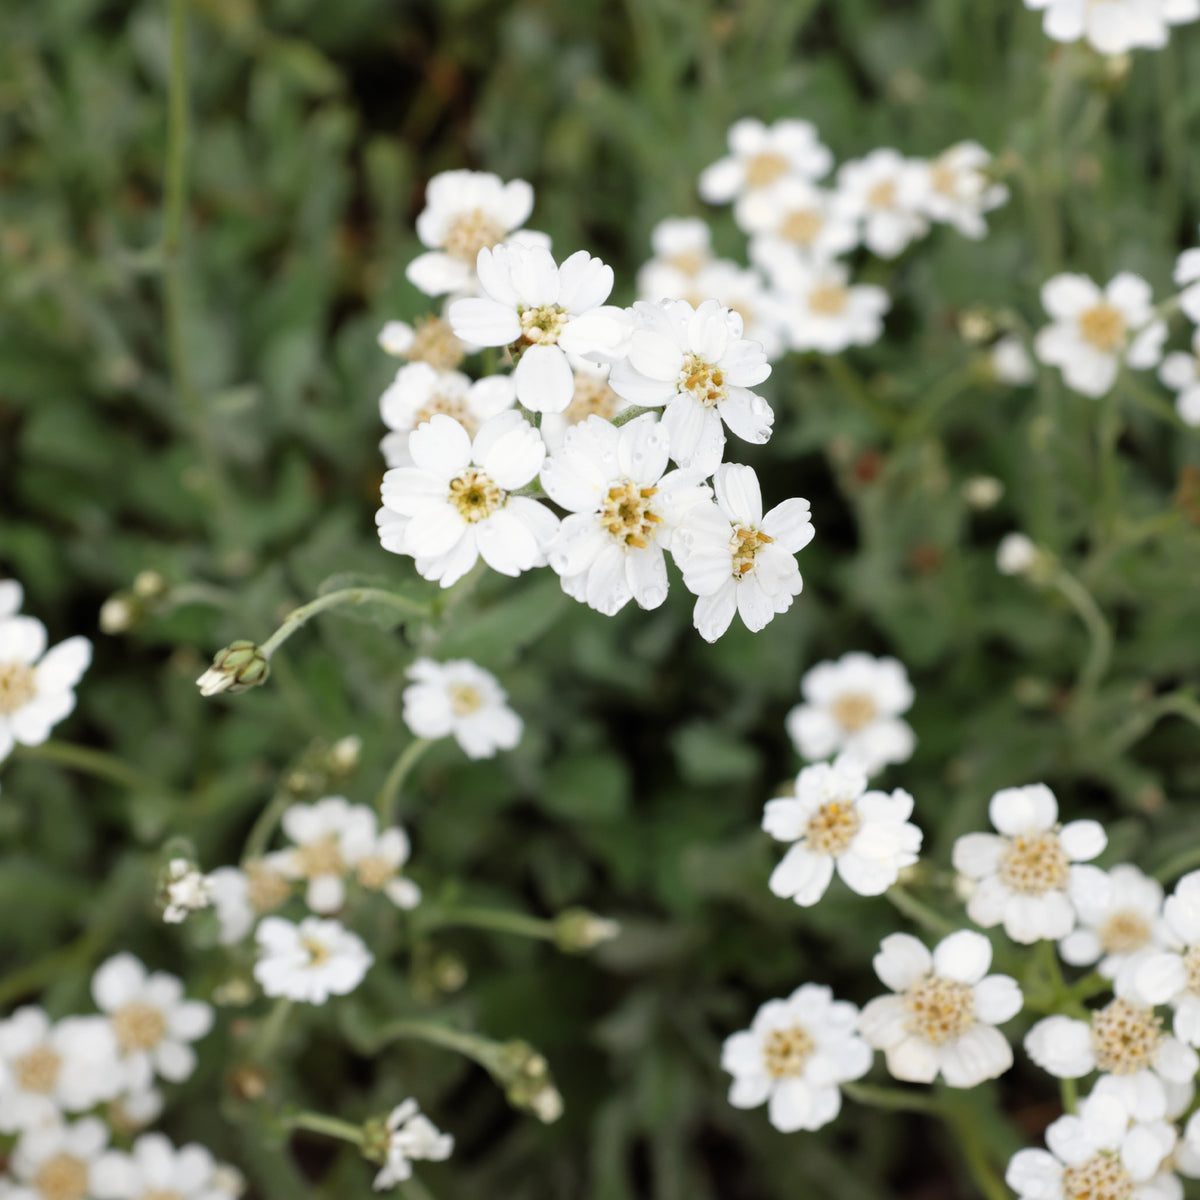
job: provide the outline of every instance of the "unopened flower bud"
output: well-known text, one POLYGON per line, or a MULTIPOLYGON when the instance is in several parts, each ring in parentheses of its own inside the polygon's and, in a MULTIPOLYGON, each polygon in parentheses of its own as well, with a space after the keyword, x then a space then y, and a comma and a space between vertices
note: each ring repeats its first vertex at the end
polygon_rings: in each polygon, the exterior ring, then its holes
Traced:
POLYGON ((554 926, 555 942, 560 950, 570 953, 579 953, 589 950, 602 943, 616 938, 621 930, 617 921, 601 917, 585 909, 572 909, 563 912, 555 919, 554 926))
POLYGON ((139 623, 143 615, 143 607, 137 598, 130 593, 118 592, 109 597, 103 604, 99 613, 98 622, 100 630, 105 634, 116 635, 129 631, 139 623))
POLYGON ((564 1108, 562 1097, 558 1090, 552 1085, 548 1084, 538 1091, 531 1099, 528 1106, 535 1116, 544 1123, 552 1123, 560 1118, 564 1108))
POLYGON ((559 1118, 563 1108, 562 1099, 550 1076, 548 1063, 543 1055, 525 1041, 513 1040, 505 1043, 501 1049, 495 1072, 499 1082, 505 1087, 506 1099, 516 1108, 529 1111, 547 1124, 559 1118))
POLYGON ((997 568, 1002 574, 1013 576, 1028 574, 1037 562, 1039 553, 1037 546, 1025 534, 1014 532, 1006 535, 999 544, 996 557, 997 568))
POLYGON ((969 344, 978 344, 986 341, 993 336, 995 329, 995 324, 991 315, 987 310, 979 308, 972 308, 961 313, 958 319, 958 328, 961 337, 969 344))
POLYGON ((355 735, 348 735, 335 742, 329 752, 329 762, 332 769, 341 774, 348 774, 356 768, 360 757, 362 745, 362 739, 355 735))
POLYGON ((198 678, 197 683, 203 696, 210 697, 225 692, 236 694, 246 691, 265 682, 269 675, 269 662, 256 644, 247 640, 238 640, 219 652, 214 658, 213 665, 198 678))
POLYGON ((170 585, 166 578, 159 572, 155 570, 144 570, 135 577, 133 584, 133 590, 136 595, 145 600, 161 600, 170 589, 170 585))
POLYGON ((989 476, 974 476, 964 481, 962 488, 962 494, 965 501, 971 508, 982 511, 994 507, 1003 496, 1004 486, 999 479, 989 476))

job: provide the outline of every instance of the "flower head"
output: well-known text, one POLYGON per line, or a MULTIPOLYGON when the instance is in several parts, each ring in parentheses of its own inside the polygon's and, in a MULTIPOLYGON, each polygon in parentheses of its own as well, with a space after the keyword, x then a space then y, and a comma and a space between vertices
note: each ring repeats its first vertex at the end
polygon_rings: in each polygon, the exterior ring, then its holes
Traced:
POLYGON ((920 190, 922 211, 933 221, 951 224, 963 235, 974 240, 982 239, 988 233, 984 214, 1004 204, 1010 195, 1006 185, 993 182, 988 173, 992 160, 991 154, 976 142, 966 141, 952 146, 935 159, 918 168, 927 176, 920 190))
POLYGON ((797 253, 809 259, 825 260, 846 254, 858 246, 859 232, 856 214, 848 210, 839 193, 818 187, 802 179, 787 177, 768 187, 747 193, 736 204, 735 217, 740 228, 751 237, 750 258, 756 262, 767 262, 782 249, 786 253, 797 253))
POLYGON ((875 284, 851 284, 849 269, 844 263, 824 260, 807 260, 785 249, 774 252, 767 268, 773 283, 779 320, 789 344, 793 350, 836 354, 853 345, 870 345, 877 341, 883 332, 883 318, 891 304, 887 291, 875 284))
POLYGON ((1059 42, 1073 42, 1084 38, 1097 52, 1108 55, 1119 55, 1138 48, 1158 49, 1166 45, 1170 25, 1192 21, 1200 17, 1200 4, 1195 0, 1104 0, 1098 3, 1085 0, 1024 0, 1027 8, 1044 12, 1043 27, 1047 36, 1059 42))
POLYGON ((238 1200, 240 1174, 218 1164, 206 1147, 193 1143, 176 1148, 163 1133, 145 1133, 137 1138, 129 1153, 115 1150, 107 1152, 95 1166, 97 1195, 105 1200, 160 1200, 164 1197, 181 1200, 238 1200))
POLYGON ((294 845, 271 857, 271 866, 289 879, 307 882, 306 902, 314 912, 325 915, 337 912, 345 902, 345 880, 353 861, 353 847, 376 835, 377 819, 373 810, 364 805, 350 804, 343 796, 321 798, 313 804, 294 804, 283 813, 281 828, 294 845))
POLYGON ((695 280, 712 261, 711 230, 706 222, 698 218, 667 218, 654 227, 650 234, 653 257, 638 270, 637 289, 639 298, 651 302, 666 298, 682 298, 691 291, 695 280))
POLYGON ((466 754, 473 759, 491 757, 500 749, 511 749, 519 742, 523 728, 521 718, 507 705, 507 695, 493 675, 469 660, 453 660, 439 663, 421 657, 408 668, 407 675, 413 682, 403 693, 404 721, 417 737, 438 738, 452 735, 466 754))
POLYGON ((1107 872, 1095 867, 1085 867, 1073 872, 1068 888, 1070 897, 1079 917, 1079 928, 1063 937, 1059 950, 1065 961, 1077 967, 1098 963, 1097 970, 1107 979, 1118 979, 1125 968, 1144 953, 1162 948, 1168 937, 1162 920, 1163 888, 1132 864, 1119 864, 1107 872))
POLYGON ((451 371, 458 367, 468 351, 468 346, 457 338, 444 318, 432 315, 417 320, 415 325, 395 320, 386 322, 377 336, 377 344, 387 354, 414 362, 424 362, 438 371, 451 371))
POLYGON ((360 938, 335 920, 309 916, 297 924, 277 916, 268 916, 259 923, 256 933, 259 951, 253 974, 267 996, 282 996, 311 1004, 324 1004, 331 995, 346 995, 358 987, 375 958, 360 938))
POLYGON ((863 243, 875 254, 886 259, 895 258, 913 242, 928 233, 928 222, 924 214, 930 181, 927 164, 907 159, 893 149, 880 147, 861 159, 843 164, 837 176, 839 200, 844 212, 861 222, 863 243))
POLYGON ((14 1147, 8 1164, 13 1180, 0 1184, 5 1195, 15 1200, 84 1200, 101 1194, 104 1177, 97 1171, 110 1136, 103 1122, 94 1117, 86 1117, 72 1123, 52 1123, 27 1127, 14 1147))
POLYGON ((393 1109, 386 1121, 387 1140, 384 1165, 374 1178, 373 1187, 377 1190, 393 1187, 411 1177, 413 1160, 443 1161, 449 1158, 454 1148, 454 1136, 439 1131, 427 1117, 420 1113, 417 1100, 409 1098, 393 1109))
POLYGON ((1192 353, 1174 352, 1165 357, 1159 370, 1159 376, 1164 385, 1176 392, 1176 410, 1183 421, 1191 426, 1200 426, 1200 328, 1193 332, 1192 353))
POLYGON ((1166 948, 1151 950, 1139 956, 1129 967, 1127 976, 1134 993, 1146 1004, 1169 1004, 1175 1009, 1174 1028, 1175 1035, 1191 1046, 1200 1046, 1200 872, 1192 872, 1179 880, 1173 894, 1165 902, 1163 913, 1163 931, 1166 948))
POLYGON ((754 118, 742 118, 730 127, 727 138, 729 154, 704 169, 699 178, 699 193, 710 204, 727 203, 748 192, 765 187, 789 177, 810 180, 821 179, 833 166, 833 155, 819 140, 816 128, 808 121, 792 119, 780 120, 769 126, 754 118))

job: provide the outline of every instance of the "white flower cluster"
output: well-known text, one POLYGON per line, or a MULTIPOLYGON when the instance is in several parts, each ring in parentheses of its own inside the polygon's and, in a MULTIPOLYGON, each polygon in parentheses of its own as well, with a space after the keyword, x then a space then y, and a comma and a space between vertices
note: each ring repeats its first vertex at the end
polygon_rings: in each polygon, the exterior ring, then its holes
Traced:
POLYGON ((1099 54, 1120 55, 1139 48, 1158 49, 1167 45, 1170 26, 1193 22, 1200 18, 1200 0, 1025 0, 1026 8, 1044 13, 1043 26, 1046 35, 1056 41, 1069 43, 1085 39, 1099 54))

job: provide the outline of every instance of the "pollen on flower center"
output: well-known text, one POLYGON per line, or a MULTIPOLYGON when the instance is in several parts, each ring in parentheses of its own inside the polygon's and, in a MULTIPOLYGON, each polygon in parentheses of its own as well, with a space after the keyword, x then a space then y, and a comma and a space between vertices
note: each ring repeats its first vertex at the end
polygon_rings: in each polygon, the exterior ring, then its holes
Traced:
POLYGON ((465 354, 465 345, 453 332, 448 322, 440 318, 432 316, 415 321, 413 342, 407 353, 409 361, 423 361, 439 370, 452 370, 460 364, 465 354))
POLYGON ((375 891, 381 890, 396 874, 395 865, 390 861, 378 855, 361 859, 356 866, 358 879, 362 886, 375 891))
POLYGON ((941 162, 936 162, 931 171, 931 187, 938 194, 952 198, 956 194, 957 174, 953 169, 941 162))
POLYGON ((762 546, 774 542, 773 538, 760 530, 751 527, 739 526, 734 529, 732 536, 732 573, 735 578, 742 578, 754 569, 756 554, 762 546))
POLYGON ((838 696, 831 705, 831 710, 835 720, 847 731, 853 733, 859 731, 873 722, 878 714, 878 708, 874 699, 866 693, 849 692, 838 696))
POLYGON ((645 550, 654 540, 663 519, 654 509, 652 500, 659 490, 654 487, 640 487, 631 479, 611 487, 600 509, 599 520, 602 527, 613 537, 627 547, 645 550))
POLYGON ((1002 882, 1015 892, 1027 895, 1040 895, 1048 891, 1065 888, 1069 874, 1069 862, 1056 832, 1048 831, 1019 836, 1011 840, 1000 861, 998 875, 1002 882))
POLYGON ((10 715, 25 706, 36 695, 36 677, 33 668, 22 662, 0 663, 0 716, 10 715))
POLYGON ((1130 1200, 1136 1187, 1117 1157, 1102 1153, 1080 1165, 1066 1167, 1063 1172, 1061 1186, 1063 1196, 1069 1200, 1130 1200))
POLYGON ((1187 980, 1187 990, 1193 993, 1200 994, 1200 943, 1189 948, 1183 959, 1187 980))
POLYGON ((478 423, 473 416, 464 398, 458 396, 435 393, 422 408, 418 410, 413 419, 414 428, 430 420, 434 415, 443 414, 451 417, 463 426, 473 438, 478 429, 478 423))
POLYGON ((1122 1075, 1134 1073, 1151 1065, 1162 1039, 1161 1022, 1152 1009, 1140 1007, 1118 998, 1093 1014, 1091 1036, 1099 1071, 1122 1075))
POLYGON ((316 839, 296 847, 293 853, 297 873, 306 879, 324 875, 342 875, 346 869, 346 863, 341 851, 337 835, 328 833, 316 839))
POLYGON ((1127 330, 1125 318, 1117 308, 1106 302, 1101 303, 1086 311, 1079 317, 1079 326, 1082 337, 1096 349, 1105 353, 1110 353, 1118 349, 1123 343, 1127 330))
POLYGON ((575 387, 573 399, 563 415, 568 424, 574 424, 586 420, 588 416, 596 415, 610 420, 616 413, 620 399, 604 379, 585 374, 575 376, 575 387))
POLYGON ((247 898, 256 912, 261 914, 271 911, 284 903, 291 895, 291 884, 285 876, 259 860, 255 860, 245 864, 244 869, 247 879, 247 898))
POLYGON ((331 956, 330 948, 322 941, 316 937, 308 936, 300 938, 300 945, 310 958, 305 967, 312 968, 319 967, 328 961, 331 956))
POLYGON ((928 976, 911 985, 904 997, 909 1014, 908 1029, 933 1045, 941 1045, 960 1037, 975 1024, 973 990, 966 984, 940 976, 928 976))
POLYGON ((809 308, 816 314, 828 316, 836 316, 841 314, 845 309, 849 300, 849 290, 844 286, 833 284, 822 284, 812 289, 808 297, 809 308))
POLYGON ((48 1046, 40 1045, 13 1062, 13 1074, 18 1087, 23 1091, 46 1095, 52 1091, 57 1080, 61 1062, 60 1056, 48 1046))
POLYGON ((861 818, 852 800, 830 801, 821 806, 809 820, 805 834, 809 847, 817 853, 837 856, 847 850, 861 826, 861 818))
POLYGON ((808 1060, 816 1049, 816 1042, 805 1029, 798 1025, 790 1028, 772 1030, 764 1039, 762 1053, 767 1072, 776 1079, 794 1077, 801 1075, 808 1060))
POLYGON ((467 716, 479 710, 484 705, 484 698, 478 688, 468 684, 456 683, 449 685, 447 689, 450 698, 452 711, 458 716, 467 716))
POLYGON ((707 261, 707 255, 697 250, 680 251, 665 260, 666 264, 686 275, 695 275, 704 267, 707 261))
POLYGON ((825 224, 824 215, 817 209, 802 209, 789 212, 780 225, 780 234, 784 239, 803 246, 810 245, 820 233, 825 224))
POLYGON ((89 1172, 85 1162, 70 1154, 60 1153, 48 1159, 39 1167, 33 1181, 35 1190, 46 1200, 81 1200, 89 1192, 89 1172))
POLYGON ((1149 941, 1152 931, 1149 923, 1142 914, 1134 910, 1120 910, 1110 915, 1105 921, 1098 932, 1099 939, 1105 952, 1112 954, 1127 954, 1136 951, 1149 941))
POLYGON ((179 1192, 172 1189, 147 1189, 139 1198, 139 1200, 185 1200, 185 1197, 179 1192))
POLYGON ((523 343, 530 344, 548 345, 556 343, 560 333, 569 320, 569 314, 556 305, 546 305, 534 308, 521 309, 520 316, 523 343))
POLYGON ((686 356, 680 379, 680 386, 695 399, 706 406, 714 406, 726 398, 726 385, 724 371, 719 367, 706 361, 695 354, 690 354, 686 356))
POLYGON ((449 485, 449 501, 467 522, 475 523, 490 517, 495 510, 503 505, 506 495, 485 472, 472 468, 452 480, 449 485))
POLYGON ((157 1046, 166 1033, 166 1022, 160 1008, 142 1001, 132 1001, 119 1009, 112 1017, 113 1031, 122 1049, 127 1052, 138 1052, 150 1050, 157 1046))
POLYGON ((894 207, 896 203, 898 191, 895 181, 886 179, 875 184, 866 195, 867 204, 873 209, 888 209, 894 207))
POLYGON ((745 163, 745 176, 747 184, 753 188, 764 187, 785 175, 789 168, 788 160, 781 154, 774 152, 763 152, 752 157, 745 163))
POLYGON ((452 222, 443 239, 443 247, 446 253, 455 258, 465 261, 474 266, 480 250, 490 249, 503 240, 507 230, 483 210, 477 208, 459 216, 452 222))

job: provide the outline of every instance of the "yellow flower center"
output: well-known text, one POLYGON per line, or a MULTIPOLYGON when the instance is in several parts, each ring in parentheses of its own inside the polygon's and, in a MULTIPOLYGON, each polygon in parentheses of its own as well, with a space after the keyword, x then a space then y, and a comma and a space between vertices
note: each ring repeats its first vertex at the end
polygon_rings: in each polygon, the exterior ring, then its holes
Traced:
POLYGON ((328 875, 343 875, 348 867, 341 851, 337 834, 327 833, 311 841, 297 846, 292 853, 296 873, 303 878, 311 878, 328 875))
POLYGON ((1118 1159, 1108 1154, 1101 1153, 1081 1165, 1066 1167, 1063 1172, 1061 1186, 1064 1200, 1130 1200, 1135 1190, 1135 1186, 1118 1159))
POLYGON ((909 1012, 908 1027, 910 1031, 933 1045, 942 1045, 960 1037, 975 1024, 973 991, 967 984, 939 976, 929 976, 914 983, 905 994, 905 1005, 909 1012))
POLYGON ((866 198, 868 206, 874 209, 883 210, 895 207, 898 195, 897 183, 893 180, 885 179, 875 184, 868 192, 866 198))
POLYGON ((185 1200, 184 1196, 178 1191, 166 1189, 149 1189, 141 1195, 140 1200, 185 1200))
POLYGON ((361 859, 357 864, 356 870, 360 884, 366 888, 377 891, 382 889, 396 874, 396 865, 383 857, 374 856, 361 859))
POLYGON ((1112 914, 1105 920, 1098 933, 1101 944, 1105 952, 1111 954, 1129 954, 1143 947, 1150 940, 1152 932, 1150 924, 1142 914, 1134 910, 1121 910, 1112 914))
POLYGON ((931 173, 931 188, 938 194, 952 199, 957 194, 957 173, 949 166, 939 161, 934 164, 931 173))
POLYGON ((1079 316, 1079 325, 1082 338, 1096 349, 1104 353, 1110 353, 1116 350, 1123 344, 1127 330, 1125 319, 1119 310, 1107 302, 1102 302, 1079 316))
POLYGON ((449 685, 447 690, 450 697, 452 710, 458 716, 467 716, 479 710, 484 705, 484 698, 479 689, 469 684, 456 683, 449 685))
POLYGON ((440 370, 451 370, 457 367, 465 356, 465 346, 453 332, 449 323, 437 317, 430 316, 416 321, 414 325, 414 339, 406 357, 411 361, 423 361, 440 370))
POLYGON ((584 373, 580 373, 575 375, 575 388, 572 401, 564 413, 564 419, 567 424, 575 424, 583 421, 593 414, 608 420, 616 415, 620 401, 616 394, 603 378, 584 373))
POLYGON ((831 705, 831 711, 834 718, 847 732, 854 733, 871 724, 878 716, 878 708, 874 699, 866 693, 849 692, 838 696, 831 705))
POLYGON ((247 898, 256 912, 260 914, 271 911, 283 904, 291 895, 291 885, 289 880, 279 872, 269 867, 260 860, 245 863, 244 869, 247 879, 247 898))
POLYGON ((613 537, 627 547, 645 549, 653 542, 663 519, 654 509, 652 500, 658 489, 653 487, 640 487, 630 479, 611 487, 600 509, 599 519, 602 527, 613 537))
POLYGON ((313 968, 321 966, 331 958, 331 951, 327 944, 314 936, 305 936, 300 939, 301 946, 309 956, 308 968, 313 968))
POLYGON ((1200 995, 1200 943, 1189 948, 1183 959, 1187 980, 1187 990, 1200 995))
POLYGON ((780 236, 789 241, 802 246, 808 246, 817 238, 825 224, 825 218, 819 210, 808 209, 790 211, 780 224, 780 236))
POLYGON ((816 1042, 806 1030, 799 1026, 771 1031, 764 1040, 762 1050, 766 1070, 775 1079, 796 1077, 801 1075, 808 1060, 816 1049, 816 1042))
POLYGON ((33 699, 36 692, 36 678, 33 668, 22 662, 0 663, 0 716, 8 716, 18 711, 33 699))
POLYGON ((816 853, 838 856, 848 848, 861 826, 861 818, 853 801, 831 801, 819 808, 809 820, 805 835, 809 848, 816 853))
POLYGON ((89 1171, 85 1162, 68 1153, 60 1153, 45 1161, 38 1169, 33 1179, 34 1189, 46 1200, 81 1200, 89 1192, 89 1171))
POLYGON ((464 397, 457 395, 446 395, 436 392, 428 401, 413 417, 413 429, 430 420, 433 415, 447 415, 462 425, 472 437, 477 432, 478 423, 471 413, 464 397))
POLYGON ((468 523, 476 523, 489 517, 505 503, 506 495, 485 472, 471 467, 461 475, 452 480, 449 485, 449 501, 468 523))
POLYGON ((149 1051, 160 1043, 166 1032, 166 1022, 160 1008, 142 1001, 133 1001, 119 1009, 112 1017, 112 1027, 118 1042, 124 1052, 130 1053, 149 1051))
POLYGON ((1020 836, 1011 840, 999 863, 998 874, 1002 882, 1015 892, 1027 895, 1039 895, 1052 890, 1060 890, 1066 886, 1069 873, 1069 863, 1056 832, 1046 832, 1020 836))
POLYGON ((849 300, 849 290, 844 286, 833 284, 820 284, 811 290, 808 295, 809 308, 814 314, 833 317, 843 313, 849 300))
POLYGON ((709 255, 701 250, 689 250, 679 252, 664 260, 666 264, 689 276, 697 274, 709 261, 709 255))
POLYGON ((771 544, 774 540, 771 536, 755 528, 739 526, 732 533, 732 573, 735 578, 742 578, 754 569, 756 553, 764 545, 771 544))
POLYGON ((680 388, 698 401, 708 407, 712 407, 726 398, 726 386, 724 372, 721 368, 702 359, 693 353, 685 357, 684 367, 680 379, 680 388))
POLYGON ((752 157, 745 163, 745 177, 747 185, 752 188, 764 187, 787 174, 790 165, 786 157, 776 152, 763 152, 752 157))
POLYGON ((61 1057, 47 1045, 40 1045, 13 1062, 13 1074, 18 1087, 22 1091, 46 1095, 52 1091, 56 1083, 61 1063, 61 1057))
POLYGON ((507 231, 503 226, 481 209, 474 209, 455 218, 450 225, 443 240, 443 249, 451 256, 474 266, 480 250, 489 249, 504 240, 507 231))
POLYGON ((556 305, 545 305, 540 307, 523 309, 520 313, 520 321, 522 329, 522 341, 529 345, 548 345, 557 343, 559 335, 569 319, 569 314, 556 305))
POLYGON ((1139 1007, 1119 998, 1093 1014, 1091 1036, 1099 1071, 1122 1075, 1132 1074, 1151 1065, 1162 1039, 1161 1021, 1150 1008, 1139 1007))

